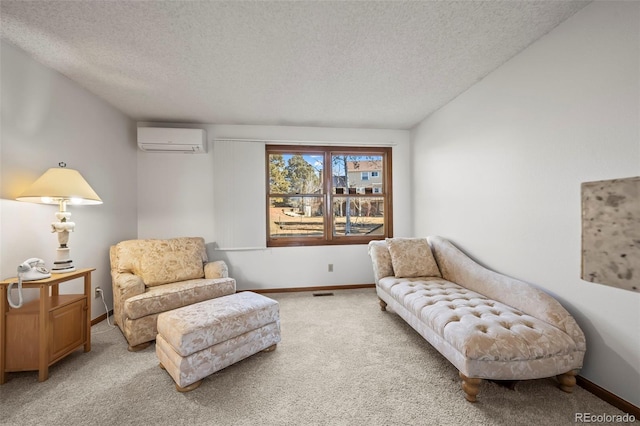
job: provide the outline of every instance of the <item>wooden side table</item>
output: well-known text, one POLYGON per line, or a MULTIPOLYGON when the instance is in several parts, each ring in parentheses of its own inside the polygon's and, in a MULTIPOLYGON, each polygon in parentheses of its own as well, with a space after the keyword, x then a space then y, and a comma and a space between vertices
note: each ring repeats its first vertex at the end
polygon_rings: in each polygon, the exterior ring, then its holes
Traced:
POLYGON ((91 273, 96 268, 87 268, 68 273, 54 274, 49 278, 40 280, 23 282, 23 288, 36 288, 40 290, 39 299, 26 303, 20 308, 10 308, 7 297, 9 283, 19 281, 15 277, 0 282, 0 385, 7 381, 7 372, 28 371, 39 371, 38 380, 42 382, 48 379, 48 367, 84 345, 84 352, 91 351, 91 273), (78 278, 84 278, 84 294, 59 294, 59 284, 78 278))

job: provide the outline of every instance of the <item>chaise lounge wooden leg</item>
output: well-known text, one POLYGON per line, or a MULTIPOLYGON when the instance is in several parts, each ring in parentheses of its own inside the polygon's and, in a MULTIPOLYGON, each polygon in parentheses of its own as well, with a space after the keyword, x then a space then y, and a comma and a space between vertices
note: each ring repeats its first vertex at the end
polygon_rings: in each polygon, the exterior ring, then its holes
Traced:
POLYGON ((479 388, 482 381, 482 379, 478 378, 469 378, 465 376, 462 372, 459 372, 459 375, 462 380, 462 388, 465 393, 465 397, 467 401, 474 403, 477 401, 476 397, 479 392, 479 388))
POLYGON ((380 307, 382 311, 386 311, 386 309, 387 303, 383 300, 380 298, 379 297, 379 301, 380 307))
POLYGON ((262 352, 270 352, 276 350, 277 346, 277 344, 275 344, 263 350, 262 352))
POLYGON ((137 352, 147 348, 151 343, 152 342, 145 342, 138 345, 133 346, 129 345, 128 347, 128 351, 133 352, 137 352))
POLYGON ((576 371, 572 370, 557 376, 556 376, 559 383, 559 388, 563 391, 571 394, 576 383, 576 379, 575 377, 577 373, 576 371))

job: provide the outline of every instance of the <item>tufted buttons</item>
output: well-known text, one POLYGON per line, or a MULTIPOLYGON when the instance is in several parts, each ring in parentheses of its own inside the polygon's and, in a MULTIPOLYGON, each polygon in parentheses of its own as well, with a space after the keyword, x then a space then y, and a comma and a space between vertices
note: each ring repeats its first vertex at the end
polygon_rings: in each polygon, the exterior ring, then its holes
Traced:
POLYGON ((460 317, 454 315, 450 318, 445 321, 444 326, 445 327, 451 324, 451 323, 455 323, 460 321, 460 317))
POLYGON ((476 325, 476 330, 477 330, 482 333, 486 333, 487 331, 487 327, 484 325, 478 325, 477 327, 476 325))

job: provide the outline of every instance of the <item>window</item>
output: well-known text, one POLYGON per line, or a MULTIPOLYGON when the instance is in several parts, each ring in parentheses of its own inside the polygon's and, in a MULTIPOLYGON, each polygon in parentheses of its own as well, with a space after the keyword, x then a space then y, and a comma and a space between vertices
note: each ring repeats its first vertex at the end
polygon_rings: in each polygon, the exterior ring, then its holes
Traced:
POLYGON ((267 176, 267 247, 343 244, 365 244, 372 240, 392 237, 391 166, 391 148, 334 147, 266 145, 267 176))

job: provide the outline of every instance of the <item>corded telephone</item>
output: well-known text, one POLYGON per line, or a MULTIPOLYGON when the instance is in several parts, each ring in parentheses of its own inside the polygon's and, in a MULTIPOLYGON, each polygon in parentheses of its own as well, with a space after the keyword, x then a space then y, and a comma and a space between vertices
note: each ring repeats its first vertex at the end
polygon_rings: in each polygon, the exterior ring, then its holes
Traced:
POLYGON ((43 279, 51 277, 49 270, 45 268, 45 264, 43 260, 38 258, 31 258, 26 260, 17 267, 18 279, 18 303, 14 304, 11 298, 11 289, 15 283, 9 284, 7 291, 7 296, 9 304, 12 308, 19 308, 23 305, 22 286, 22 281, 31 281, 43 279))

